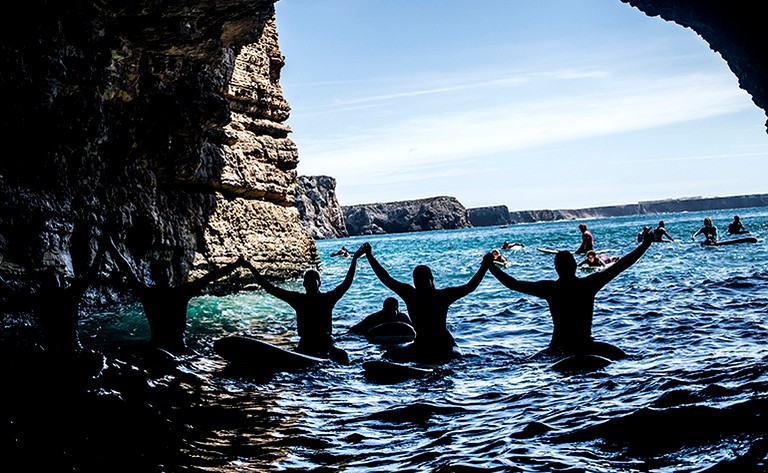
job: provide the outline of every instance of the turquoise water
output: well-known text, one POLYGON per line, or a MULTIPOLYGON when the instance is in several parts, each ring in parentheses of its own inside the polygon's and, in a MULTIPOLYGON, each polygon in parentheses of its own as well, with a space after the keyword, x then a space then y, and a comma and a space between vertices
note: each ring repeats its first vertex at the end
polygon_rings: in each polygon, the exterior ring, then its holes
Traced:
MULTIPOLYGON (((563 375, 528 357, 546 347, 553 327, 544 301, 508 290, 488 274, 476 291, 455 303, 448 315, 449 326, 465 356, 442 367, 434 376, 392 384, 375 383, 364 376, 361 362, 381 358, 382 349, 360 337, 345 334, 346 329, 380 307, 385 297, 394 295, 377 280, 364 257, 359 263, 354 283, 335 309, 336 344, 350 352, 350 366, 326 365, 304 372, 259 379, 226 375, 226 364, 211 351, 213 339, 230 334, 250 334, 290 349, 297 341, 293 311, 285 304, 257 290, 227 297, 202 297, 192 301, 187 342, 203 356, 188 362, 187 369, 202 380, 205 402, 238 414, 213 422, 190 413, 187 421, 197 432, 186 439, 181 467, 211 471, 507 471, 660 472, 705 471, 766 471, 768 396, 768 267, 768 208, 586 220, 598 251, 621 256, 636 246, 637 231, 662 219, 676 242, 653 244, 643 257, 597 294, 593 337, 622 347, 630 356, 596 372, 563 375), (706 215, 712 217, 723 240, 726 228, 736 212, 759 243, 708 248, 690 240, 706 215), (729 462, 740 458, 751 467, 735 469, 729 462)), ((463 284, 476 272, 483 255, 506 240, 526 244, 524 249, 502 251, 510 263, 506 271, 523 280, 554 279, 553 256, 535 250, 539 247, 576 250, 580 240, 578 220, 445 231, 345 238, 318 242, 325 292, 341 282, 351 260, 328 257, 343 244, 352 251, 369 241, 377 258, 393 277, 410 283, 413 266, 424 263, 432 268, 437 287, 463 284)), ((97 346, 106 340, 130 342, 146 338, 146 327, 137 307, 128 307, 115 314, 102 314, 83 326, 83 343, 97 346)), ((283 285, 298 290, 301 284, 294 280, 283 285)))

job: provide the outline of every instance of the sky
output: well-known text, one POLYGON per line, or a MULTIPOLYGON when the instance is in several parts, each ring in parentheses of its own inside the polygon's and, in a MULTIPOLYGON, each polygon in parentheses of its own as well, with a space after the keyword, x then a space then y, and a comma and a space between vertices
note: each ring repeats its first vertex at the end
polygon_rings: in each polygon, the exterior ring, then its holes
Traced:
POLYGON ((505 205, 511 210, 570 209, 686 197, 714 197, 768 192, 768 138, 765 113, 756 106, 720 57, 694 32, 658 18, 651 18, 617 0, 279 0, 275 6, 280 47, 286 61, 281 73, 282 91, 292 110, 287 123, 299 151, 298 174, 333 176, 340 205, 398 201, 440 196, 455 196, 466 208, 505 205))

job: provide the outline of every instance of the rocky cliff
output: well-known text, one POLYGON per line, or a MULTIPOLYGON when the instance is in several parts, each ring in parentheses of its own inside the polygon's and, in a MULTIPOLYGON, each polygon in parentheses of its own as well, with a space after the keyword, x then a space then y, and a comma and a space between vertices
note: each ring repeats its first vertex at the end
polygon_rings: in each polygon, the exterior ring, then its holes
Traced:
POLYGON ((0 93, 4 107, 2 130, 5 143, 17 143, 17 153, 0 160, 0 275, 20 288, 35 284, 37 274, 47 267, 71 278, 92 260, 99 236, 109 232, 141 276, 153 260, 170 260, 175 280, 186 280, 243 254, 269 276, 292 277, 319 263, 313 239, 301 225, 294 203, 298 152, 285 123, 290 111, 278 82, 283 61, 274 24, 274 1, 88 2, 53 3, 33 0, 15 6, 23 11, 2 34, 0 93))
POLYGON ((471 227, 466 208, 454 197, 442 196, 438 197, 406 201, 357 205, 351 206, 343 206, 345 221, 349 235, 363 235, 466 228, 471 227))
POLYGON ((503 225, 511 223, 510 220, 510 213, 506 205, 499 205, 497 206, 471 208, 467 209, 469 219, 471 224, 476 227, 503 225))
POLYGON ((738 196, 705 198, 697 197, 651 201, 645 201, 635 204, 575 209, 515 211, 509 213, 510 223, 527 223, 543 221, 568 220, 590 218, 610 217, 678 212, 688 212, 768 206, 768 194, 755 194, 738 196))
POLYGON ((296 206, 299 212, 301 222, 314 239, 322 239, 339 238, 349 236, 345 223, 343 211, 337 199, 336 192, 336 180, 328 176, 299 176, 296 197, 296 206))

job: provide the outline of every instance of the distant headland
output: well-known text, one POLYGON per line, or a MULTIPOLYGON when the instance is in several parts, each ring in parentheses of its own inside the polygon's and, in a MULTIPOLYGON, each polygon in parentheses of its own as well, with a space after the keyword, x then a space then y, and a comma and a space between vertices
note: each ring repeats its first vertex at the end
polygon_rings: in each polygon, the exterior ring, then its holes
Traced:
POLYGON ((349 236, 453 229, 551 221, 697 211, 745 208, 768 206, 768 194, 759 194, 719 197, 690 197, 638 202, 631 204, 572 209, 509 211, 506 205, 471 208, 464 207, 455 197, 443 196, 413 200, 345 206, 339 205, 335 193, 335 179, 324 176, 302 176, 295 201, 304 203, 299 209, 302 223, 316 240, 349 236))

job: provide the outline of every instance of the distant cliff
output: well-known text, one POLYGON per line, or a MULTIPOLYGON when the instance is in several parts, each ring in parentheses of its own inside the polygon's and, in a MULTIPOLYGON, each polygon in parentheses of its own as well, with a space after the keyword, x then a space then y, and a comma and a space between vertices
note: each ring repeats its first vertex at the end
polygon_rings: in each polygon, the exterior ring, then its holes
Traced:
POLYGON ((472 227, 465 207, 454 197, 442 196, 424 199, 385 203, 364 204, 342 207, 349 236, 422 231, 467 228, 472 227))
POLYGON ((320 239, 341 238, 349 235, 345 224, 343 211, 337 199, 336 192, 336 181, 333 177, 325 176, 299 176, 298 181, 295 204, 299 211, 300 221, 314 239, 320 239))
POLYGON ((503 225, 511 223, 510 214, 507 205, 497 205, 497 206, 474 208, 468 209, 468 216, 471 224, 476 227, 489 226, 503 225))
POLYGON ((508 222, 504 222, 498 211, 499 206, 468 209, 470 215, 474 226, 490 226, 509 223, 527 223, 545 221, 568 220, 588 218, 615 217, 621 216, 681 212, 687 212, 768 206, 768 194, 754 194, 748 195, 721 197, 696 197, 650 201, 643 201, 635 204, 595 207, 578 209, 540 210, 514 211, 509 213, 508 222))

